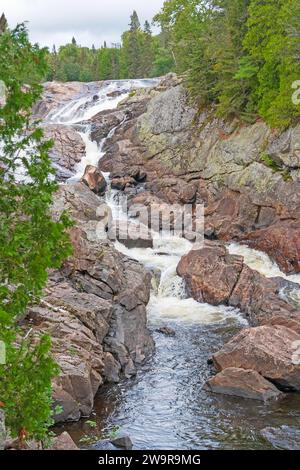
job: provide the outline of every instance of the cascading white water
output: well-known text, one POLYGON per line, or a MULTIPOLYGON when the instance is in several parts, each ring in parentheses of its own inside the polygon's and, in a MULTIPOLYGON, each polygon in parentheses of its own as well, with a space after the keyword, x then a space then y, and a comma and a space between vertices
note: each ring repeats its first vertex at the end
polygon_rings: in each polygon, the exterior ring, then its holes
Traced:
MULTIPOLYGON (((175 236, 156 234, 153 248, 137 248, 129 249, 119 242, 115 242, 115 247, 124 254, 139 261, 155 273, 159 273, 159 281, 152 293, 148 308, 150 321, 158 322, 175 318, 180 321, 204 323, 222 321, 229 317, 235 318, 239 322, 245 322, 237 309, 223 306, 215 307, 205 304, 200 304, 192 299, 186 299, 184 281, 176 275, 176 268, 181 258, 192 249, 192 245, 189 241, 175 236)), ((112 129, 107 137, 103 139, 99 145, 91 140, 91 126, 88 121, 94 116, 102 111, 116 108, 131 90, 155 85, 156 80, 129 80, 107 82, 93 86, 89 94, 67 103, 58 110, 52 111, 47 118, 47 122, 72 126, 76 129, 81 126, 78 132, 85 144, 86 154, 76 167, 74 176, 68 182, 80 181, 87 164, 96 165, 104 154, 103 150, 106 140, 112 136, 116 129, 112 129)), ((231 244, 228 247, 230 253, 242 255, 250 267, 269 277, 280 276, 300 284, 300 275, 287 277, 267 255, 243 245, 231 244)), ((113 220, 125 220, 129 217, 122 209, 119 200, 120 193, 109 188, 106 195, 106 201, 111 210, 113 220)), ((299 293, 296 289, 294 296, 298 299, 299 293)), ((109 173, 104 175, 109 183, 109 173)))
POLYGON ((242 256, 244 258, 244 262, 251 268, 259 272, 267 277, 281 277, 287 280, 291 281, 300 285, 300 274, 291 275, 287 276, 286 274, 282 272, 276 263, 270 259, 268 255, 260 251, 250 248, 246 245, 240 245, 236 243, 232 243, 227 247, 230 253, 242 256))

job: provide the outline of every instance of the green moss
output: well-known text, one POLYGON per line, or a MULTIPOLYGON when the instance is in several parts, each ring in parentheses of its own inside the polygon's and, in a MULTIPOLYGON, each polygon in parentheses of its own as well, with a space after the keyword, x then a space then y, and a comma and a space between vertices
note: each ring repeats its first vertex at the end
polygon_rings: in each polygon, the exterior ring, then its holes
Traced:
POLYGON ((283 168, 275 161, 273 159, 269 154, 265 153, 263 153, 260 158, 260 159, 267 167, 271 168, 274 172, 279 173, 281 174, 284 180, 284 181, 288 181, 292 178, 291 177, 289 170, 285 168, 283 168))

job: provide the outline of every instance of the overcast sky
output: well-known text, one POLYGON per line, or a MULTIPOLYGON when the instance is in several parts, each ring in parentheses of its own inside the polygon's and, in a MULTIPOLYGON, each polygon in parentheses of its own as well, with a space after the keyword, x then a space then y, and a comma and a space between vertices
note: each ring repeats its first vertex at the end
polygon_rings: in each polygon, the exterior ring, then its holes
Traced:
POLYGON ((128 29, 129 17, 133 10, 137 10, 142 24, 147 18, 150 22, 155 14, 159 11, 163 4, 163 0, 0 0, 0 9, 5 13, 10 27, 15 26, 18 22, 28 21, 31 40, 52 48, 53 43, 57 46, 68 43, 74 35, 79 44, 87 46, 94 44, 97 48, 106 40, 108 45, 113 42, 119 42, 122 32, 128 29))

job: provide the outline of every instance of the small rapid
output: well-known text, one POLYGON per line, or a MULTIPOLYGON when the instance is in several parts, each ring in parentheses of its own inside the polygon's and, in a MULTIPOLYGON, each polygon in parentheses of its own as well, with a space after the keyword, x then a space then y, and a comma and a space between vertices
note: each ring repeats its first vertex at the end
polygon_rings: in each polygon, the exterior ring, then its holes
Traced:
MULTIPOLYGON (((96 423, 96 431, 88 429, 84 421, 64 426, 70 433, 77 443, 87 434, 96 440, 113 429, 119 428, 131 436, 135 449, 264 449, 271 446, 259 435, 263 427, 300 422, 300 418, 292 414, 299 400, 295 397, 295 404, 282 402, 266 405, 247 400, 212 395, 205 392, 202 387, 212 373, 208 362, 213 352, 217 350, 247 323, 240 311, 230 307, 201 304, 187 296, 184 281, 176 274, 176 268, 181 258, 191 250, 192 244, 185 239, 164 234, 154 237, 153 248, 127 248, 120 242, 115 242, 115 248, 123 254, 140 262, 152 275, 152 290, 148 310, 148 322, 156 343, 155 355, 143 366, 134 379, 101 388, 95 400, 95 409, 92 418, 96 423), (165 325, 174 330, 175 336, 168 338, 157 331, 165 325)), ((79 181, 87 164, 97 165, 104 154, 103 148, 107 138, 112 136, 115 129, 99 145, 91 140, 91 125, 89 120, 101 111, 115 108, 133 89, 154 86, 155 80, 134 80, 128 81, 105 82, 101 85, 91 83, 88 95, 71 101, 49 115, 47 122, 72 126, 82 136, 86 149, 86 153, 69 182, 79 181)), ((230 253, 244 255, 245 263, 267 276, 285 276, 266 254, 232 243, 228 246, 230 253)), ((105 199, 114 220, 128 220, 128 215, 121 209, 119 192, 108 188, 105 199)), ((300 284, 300 275, 291 280, 300 284)), ((104 174, 108 182, 110 174, 104 174)))

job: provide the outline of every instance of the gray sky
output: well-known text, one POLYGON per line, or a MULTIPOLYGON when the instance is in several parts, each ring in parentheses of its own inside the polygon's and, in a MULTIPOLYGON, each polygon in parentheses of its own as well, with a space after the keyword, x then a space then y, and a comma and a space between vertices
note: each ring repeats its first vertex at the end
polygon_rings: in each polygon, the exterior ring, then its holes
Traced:
POLYGON ((154 15, 159 11, 163 4, 163 0, 1 0, 0 9, 5 13, 10 27, 14 27, 17 23, 28 21, 31 40, 50 47, 54 44, 58 46, 69 42, 74 35, 78 44, 88 46, 94 44, 97 48, 106 40, 108 45, 112 42, 119 42, 122 32, 128 28, 129 18, 133 10, 137 10, 142 24, 147 18, 150 22, 154 15))

